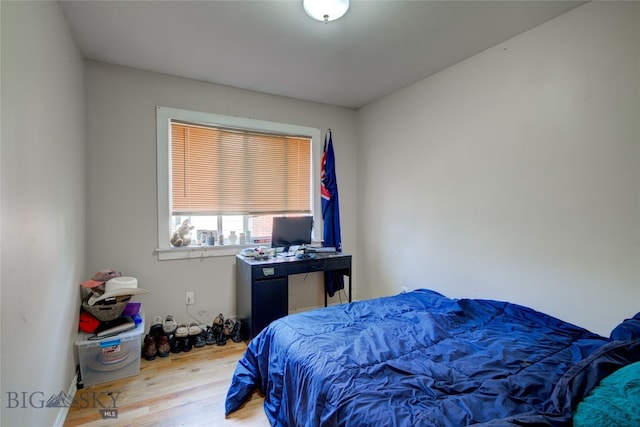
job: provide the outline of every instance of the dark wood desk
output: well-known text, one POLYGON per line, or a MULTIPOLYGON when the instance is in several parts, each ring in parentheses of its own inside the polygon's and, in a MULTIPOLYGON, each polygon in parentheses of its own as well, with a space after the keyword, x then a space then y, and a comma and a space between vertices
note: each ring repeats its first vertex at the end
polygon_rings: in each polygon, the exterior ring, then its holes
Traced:
MULTIPOLYGON (((340 253, 317 253, 315 259, 299 259, 295 257, 278 257, 266 260, 257 260, 240 255, 236 255, 236 314, 241 323, 241 332, 244 339, 251 339, 274 320, 287 315, 289 310, 288 295, 288 275, 303 274, 313 272, 335 271, 349 277, 348 292, 348 301, 352 300, 352 256, 340 253)), ((327 304, 327 294, 325 289, 325 307, 327 304)))

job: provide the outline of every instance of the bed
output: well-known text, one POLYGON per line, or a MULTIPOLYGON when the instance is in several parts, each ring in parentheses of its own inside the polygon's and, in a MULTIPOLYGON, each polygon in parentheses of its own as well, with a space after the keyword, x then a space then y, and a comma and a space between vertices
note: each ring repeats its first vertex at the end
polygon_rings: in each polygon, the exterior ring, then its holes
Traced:
POLYGON ((273 426, 382 426, 547 425, 571 425, 575 408, 602 380, 621 368, 640 360, 640 316, 637 331, 633 319, 628 319, 615 329, 625 329, 619 337, 604 337, 521 305, 491 300, 469 299, 451 299, 433 291, 422 289, 393 296, 329 307, 285 317, 273 322, 250 342, 234 373, 225 404, 227 415, 239 409, 256 388, 263 393, 265 413, 273 426))

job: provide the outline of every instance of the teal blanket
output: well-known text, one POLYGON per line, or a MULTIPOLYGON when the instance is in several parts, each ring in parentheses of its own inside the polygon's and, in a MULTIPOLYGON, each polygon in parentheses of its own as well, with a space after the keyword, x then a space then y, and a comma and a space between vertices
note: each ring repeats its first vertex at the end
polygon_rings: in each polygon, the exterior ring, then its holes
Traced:
POLYGON ((599 385, 579 404, 575 413, 573 423, 574 427, 589 427, 598 426, 602 427, 627 426, 640 426, 640 361, 621 368, 601 381, 599 385))

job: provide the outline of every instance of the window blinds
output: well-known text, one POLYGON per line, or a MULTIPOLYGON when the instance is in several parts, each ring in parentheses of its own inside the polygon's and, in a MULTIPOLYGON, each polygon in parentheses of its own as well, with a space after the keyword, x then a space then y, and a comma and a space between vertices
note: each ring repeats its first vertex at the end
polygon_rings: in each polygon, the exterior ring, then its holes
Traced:
POLYGON ((311 213, 311 138, 307 137, 267 134, 250 131, 206 126, 183 122, 171 121, 171 210, 173 215, 245 215, 311 213))

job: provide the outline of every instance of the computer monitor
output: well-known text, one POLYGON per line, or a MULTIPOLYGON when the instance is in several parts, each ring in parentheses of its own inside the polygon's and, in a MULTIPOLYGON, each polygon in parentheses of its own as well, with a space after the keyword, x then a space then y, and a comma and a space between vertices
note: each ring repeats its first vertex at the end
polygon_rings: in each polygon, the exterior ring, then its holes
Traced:
POLYGON ((310 244, 313 224, 313 216, 291 216, 287 217, 281 216, 273 218, 271 246, 274 248, 283 247, 285 252, 289 252, 289 247, 293 245, 299 245, 310 244))

